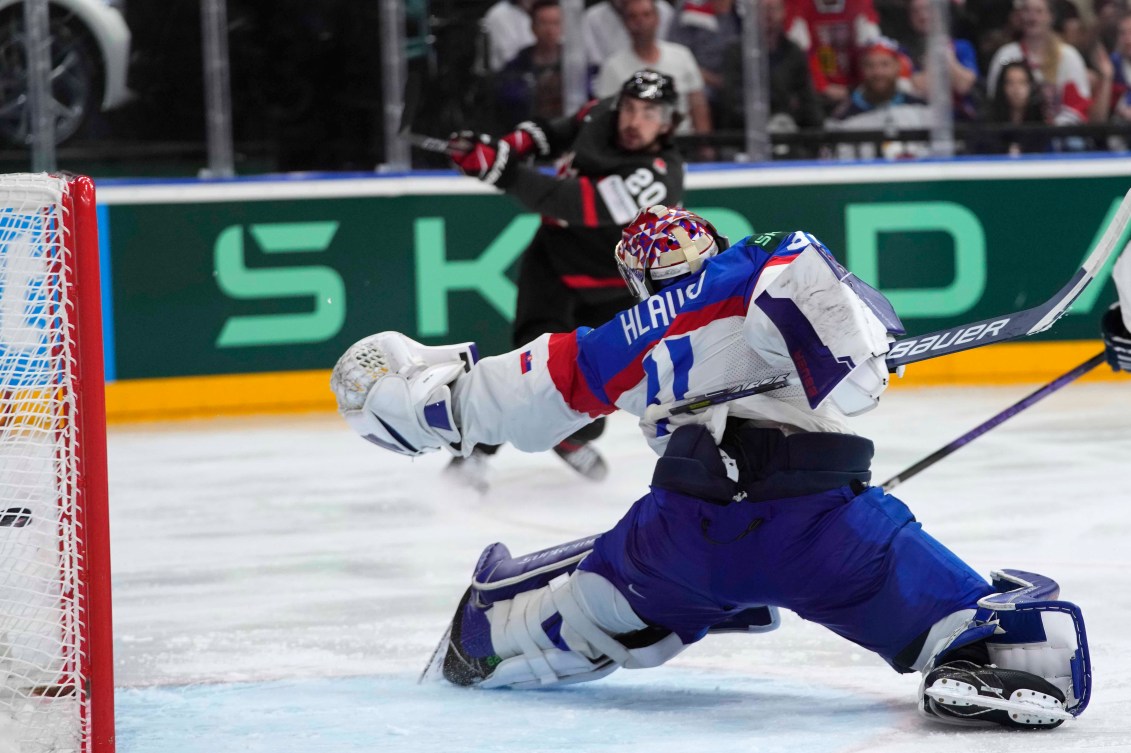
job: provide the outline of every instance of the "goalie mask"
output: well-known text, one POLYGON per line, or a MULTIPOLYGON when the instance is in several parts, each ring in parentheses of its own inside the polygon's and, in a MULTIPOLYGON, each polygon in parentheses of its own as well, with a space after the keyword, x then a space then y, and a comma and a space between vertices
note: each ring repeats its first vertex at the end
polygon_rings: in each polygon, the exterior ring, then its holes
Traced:
POLYGON ((726 249, 729 244, 707 220, 683 209, 654 205, 641 211, 625 229, 614 253, 621 276, 637 300, 643 301, 659 289, 700 271, 704 260, 726 249))

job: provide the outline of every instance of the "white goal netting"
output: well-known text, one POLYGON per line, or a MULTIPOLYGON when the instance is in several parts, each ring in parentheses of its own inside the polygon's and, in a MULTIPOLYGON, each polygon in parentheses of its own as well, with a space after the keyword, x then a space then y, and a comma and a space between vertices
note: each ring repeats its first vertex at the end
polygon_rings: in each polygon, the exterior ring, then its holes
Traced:
POLYGON ((84 751, 88 712, 82 634, 85 614, 83 582, 84 567, 76 438, 77 405, 75 379, 75 299, 72 278, 74 255, 64 199, 69 189, 65 179, 42 175, 0 175, 0 753, 84 751))

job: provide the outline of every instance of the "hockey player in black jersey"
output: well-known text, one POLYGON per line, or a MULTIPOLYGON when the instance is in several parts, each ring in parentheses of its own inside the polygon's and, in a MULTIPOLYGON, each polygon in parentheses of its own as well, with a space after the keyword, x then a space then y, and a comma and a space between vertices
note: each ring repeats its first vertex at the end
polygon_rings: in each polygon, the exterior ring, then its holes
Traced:
MULTIPOLYGON (((498 141, 468 132, 453 135, 449 148, 454 165, 464 173, 500 188, 530 210, 542 214, 543 222, 522 256, 512 342, 518 346, 545 332, 570 332, 580 326, 599 326, 633 303, 609 252, 619 242, 621 230, 642 208, 656 204, 679 205, 683 195, 685 164, 670 139, 680 119, 672 77, 645 69, 630 76, 617 96, 590 102, 574 115, 550 121, 524 121, 498 141), (557 176, 546 175, 528 162, 528 158, 558 159, 557 176)), ((577 471, 598 481, 608 473, 604 460, 589 443, 604 431, 602 418, 559 443, 553 450, 577 471)), ((476 488, 484 489, 485 457, 494 450, 484 448, 451 467, 476 488)))

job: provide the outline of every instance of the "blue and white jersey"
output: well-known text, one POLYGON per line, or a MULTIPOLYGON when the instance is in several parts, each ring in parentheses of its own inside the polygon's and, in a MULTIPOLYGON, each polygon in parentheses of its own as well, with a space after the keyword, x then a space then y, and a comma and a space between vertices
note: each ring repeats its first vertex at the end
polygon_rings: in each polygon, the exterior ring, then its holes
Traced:
MULTIPOLYGON (((805 250, 813 249, 839 268, 826 248, 810 234, 798 231, 747 237, 723 253, 705 261, 701 272, 667 287, 598 328, 580 328, 570 333, 545 335, 510 353, 481 360, 456 386, 456 400, 466 444, 509 442, 527 451, 545 450, 594 418, 622 409, 642 418, 641 427, 653 448, 662 453, 670 428, 666 419, 654 424, 643 419, 648 405, 664 404, 716 390, 785 374, 802 383, 807 375, 798 373, 796 351, 772 318, 754 302, 805 250)), ((814 409, 800 384, 726 403, 696 414, 680 416, 679 423, 703 422, 720 432, 728 414, 793 431, 848 432, 843 415, 826 401, 814 409)))

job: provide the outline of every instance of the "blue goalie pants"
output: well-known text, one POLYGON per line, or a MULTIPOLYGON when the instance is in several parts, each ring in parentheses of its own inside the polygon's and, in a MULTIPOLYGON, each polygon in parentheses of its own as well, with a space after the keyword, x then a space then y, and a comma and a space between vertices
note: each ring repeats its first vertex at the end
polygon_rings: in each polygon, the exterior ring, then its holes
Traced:
POLYGON ((949 550, 925 532, 902 501, 879 490, 848 485, 788 498, 733 501, 725 504, 654 485, 651 492, 637 501, 615 527, 597 539, 592 552, 578 567, 602 575, 617 587, 643 621, 675 632, 687 644, 701 639, 710 627, 753 605, 775 605, 821 625, 879 655, 899 671, 907 671, 932 624, 956 611, 975 608, 977 600, 993 591, 988 583, 949 550))

